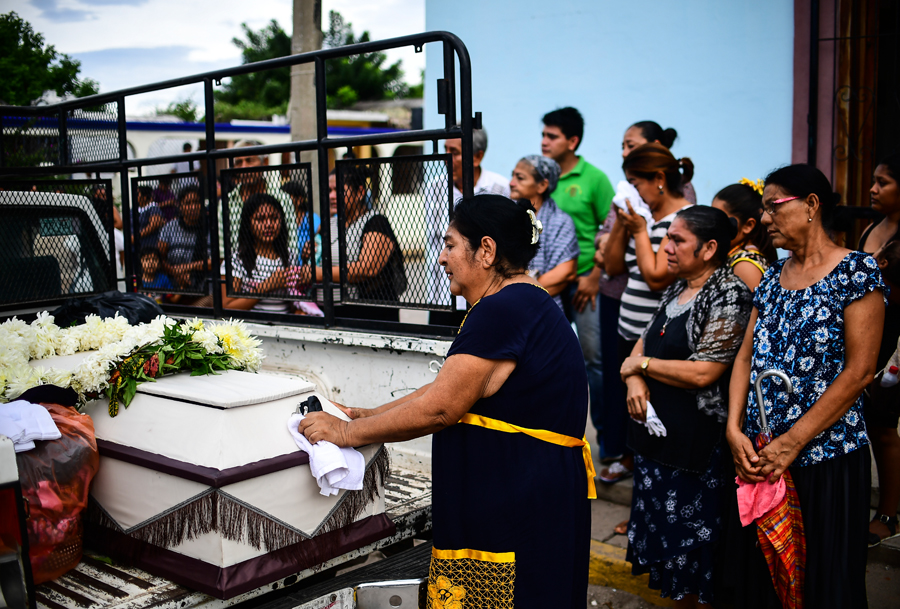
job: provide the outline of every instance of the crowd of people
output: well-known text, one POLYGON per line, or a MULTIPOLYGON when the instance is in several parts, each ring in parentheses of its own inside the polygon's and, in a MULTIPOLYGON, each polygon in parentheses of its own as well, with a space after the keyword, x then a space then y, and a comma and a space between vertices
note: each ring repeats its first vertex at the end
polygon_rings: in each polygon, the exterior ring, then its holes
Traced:
MULTIPOLYGON (((460 330, 435 382, 376 410, 348 408, 349 424, 320 413, 301 425, 310 440, 328 439, 342 445, 407 439, 434 432, 434 549, 430 595, 445 599, 464 593, 475 603, 485 582, 503 581, 517 606, 581 606, 586 582, 589 511, 595 475, 583 427, 588 415, 597 431, 598 479, 608 485, 634 476, 631 518, 615 528, 626 537, 634 574, 649 573, 650 586, 685 607, 712 603, 751 607, 866 607, 866 548, 897 534, 897 505, 900 500, 900 387, 880 382, 891 365, 900 365, 900 154, 878 163, 870 192, 872 208, 884 216, 865 230, 855 248, 842 247, 833 221, 839 198, 822 172, 809 165, 785 165, 762 179, 735 179, 708 201, 697 201, 692 160, 671 154, 678 133, 647 120, 627 127, 622 140, 622 178, 615 189, 605 173, 578 155, 585 124, 575 108, 561 108, 544 115, 539 154, 523 156, 506 177, 483 168, 488 136, 482 129, 473 134, 475 197, 462 197, 461 142, 447 139, 455 203, 448 224, 428 219, 426 253, 429 297, 458 311, 432 315, 432 323, 459 323, 460 330), (882 489, 877 514, 870 520, 870 442, 882 489)), ((231 224, 237 226, 232 258, 233 293, 250 286, 253 298, 224 298, 225 307, 287 311, 285 298, 266 301, 265 294, 301 293, 323 280, 320 225, 301 183, 287 182, 274 194, 256 174, 245 173, 232 193, 231 224)), ((329 180, 332 282, 345 281, 355 298, 398 302, 407 284, 403 253, 389 220, 373 208, 369 176, 343 174, 343 214, 337 214, 338 177, 329 180)), ((144 286, 196 288, 210 262, 196 186, 172 194, 176 216, 166 219, 150 188, 138 190, 144 286)), ((265 157, 247 157, 240 167, 261 165, 265 157)), ((382 308, 383 319, 397 320, 396 308, 382 308)), ((364 315, 343 302, 344 316, 364 315)))
MULTIPOLYGON (((320 216, 312 211, 306 181, 276 167, 269 169, 267 155, 236 156, 218 219, 219 251, 223 308, 322 316, 321 309, 311 299, 313 283, 322 282, 322 240, 320 216), (225 285, 226 251, 230 251, 231 285, 225 285), (226 215, 230 231, 224 231, 226 215), (306 298, 292 302, 290 296, 306 298)), ((210 237, 201 189, 195 177, 165 176, 156 180, 157 187, 139 186, 136 192, 138 222, 135 238, 141 262, 140 287, 169 302, 209 307, 212 301, 209 277, 212 263, 210 237)), ((350 301, 358 298, 396 303, 407 285, 400 245, 386 217, 371 208, 368 177, 364 173, 348 174, 343 183, 344 205, 343 225, 339 229, 336 174, 332 171, 329 181, 331 251, 334 264, 333 281, 339 282, 339 233, 343 233, 346 244, 346 281, 350 286, 350 301)), ((397 310, 360 308, 345 302, 338 315, 397 320, 397 310)), ((244 140, 235 143, 235 148, 258 146, 259 142, 244 140)), ((334 300, 340 301, 339 289, 334 300)))
POLYGON ((512 170, 507 193, 495 175, 482 168, 487 134, 478 136, 475 196, 457 202, 438 257, 453 295, 464 298, 468 309, 438 379, 410 395, 375 409, 346 408, 349 424, 319 413, 300 425, 310 440, 328 439, 342 445, 398 440, 434 433, 434 543, 429 591, 434 606, 464 598, 478 606, 583 606, 587 566, 585 506, 595 479, 578 418, 590 416, 598 432, 599 480, 609 485, 634 476, 631 518, 616 528, 629 539, 627 555, 635 574, 649 573, 650 586, 682 608, 706 604, 742 607, 866 607, 866 549, 897 534, 896 510, 900 494, 900 389, 885 376, 899 362, 900 154, 887 157, 875 168, 870 205, 884 216, 866 229, 856 247, 842 247, 834 220, 839 198, 822 172, 809 165, 784 165, 762 179, 736 179, 708 201, 696 201, 693 162, 670 153, 677 133, 648 120, 629 126, 622 141, 624 179, 615 190, 606 175, 576 154, 583 137, 583 122, 577 110, 565 107, 545 115, 540 155, 524 156, 512 170), (880 482, 880 506, 870 520, 871 443, 880 482))

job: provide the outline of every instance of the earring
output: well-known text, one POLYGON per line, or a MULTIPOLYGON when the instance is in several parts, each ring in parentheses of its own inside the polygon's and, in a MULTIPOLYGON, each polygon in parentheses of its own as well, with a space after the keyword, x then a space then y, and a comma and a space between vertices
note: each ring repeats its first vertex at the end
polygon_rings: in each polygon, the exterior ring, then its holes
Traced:
POLYGON ((812 218, 810 217, 808 217, 808 222, 812 222, 812 218))
POLYGON ((659 192, 659 194, 662 195, 664 191, 662 185, 660 185, 658 186, 659 192))

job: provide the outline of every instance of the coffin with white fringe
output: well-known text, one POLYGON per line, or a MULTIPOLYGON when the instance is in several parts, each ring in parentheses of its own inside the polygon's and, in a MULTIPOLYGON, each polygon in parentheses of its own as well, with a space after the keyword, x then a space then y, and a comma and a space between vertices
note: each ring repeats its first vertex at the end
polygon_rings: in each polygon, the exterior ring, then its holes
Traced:
MULTIPOLYGON (((384 480, 389 468, 387 449, 381 444, 358 448, 366 460, 363 489, 324 497, 309 470, 308 456, 298 449, 285 424, 300 402, 315 394, 315 385, 295 378, 231 371, 216 375, 192 377, 184 373, 140 385, 132 404, 115 418, 108 416, 106 399, 90 402, 84 410, 93 417, 101 456, 100 470, 93 484, 87 522, 89 545, 182 585, 225 599, 313 566, 392 534, 395 527, 384 514, 384 480)), ((324 410, 346 420, 346 416, 319 394, 324 410)))

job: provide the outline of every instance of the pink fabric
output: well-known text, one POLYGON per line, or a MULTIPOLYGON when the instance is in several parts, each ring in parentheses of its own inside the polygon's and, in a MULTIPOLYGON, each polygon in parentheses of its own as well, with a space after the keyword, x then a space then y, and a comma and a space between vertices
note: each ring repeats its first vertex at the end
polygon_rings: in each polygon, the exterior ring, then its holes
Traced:
POLYGON ((776 484, 771 484, 766 481, 758 483, 748 483, 736 476, 735 480, 738 486, 737 491, 737 501, 742 526, 747 526, 776 507, 785 495, 786 487, 783 476, 776 484))

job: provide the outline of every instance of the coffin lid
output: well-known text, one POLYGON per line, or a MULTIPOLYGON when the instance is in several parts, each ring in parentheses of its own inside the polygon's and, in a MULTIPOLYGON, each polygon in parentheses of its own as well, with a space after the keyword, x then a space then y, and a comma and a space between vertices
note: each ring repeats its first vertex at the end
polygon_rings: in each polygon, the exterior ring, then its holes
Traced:
POLYGON ((154 382, 144 383, 138 386, 138 393, 163 397, 219 408, 232 408, 268 402, 310 392, 315 390, 315 384, 303 380, 281 376, 257 374, 232 370, 220 374, 205 376, 191 376, 185 373, 164 377, 154 382))

